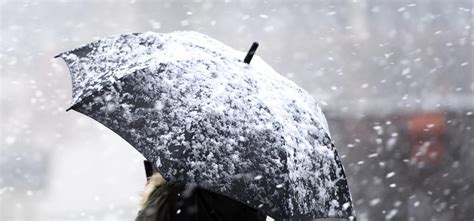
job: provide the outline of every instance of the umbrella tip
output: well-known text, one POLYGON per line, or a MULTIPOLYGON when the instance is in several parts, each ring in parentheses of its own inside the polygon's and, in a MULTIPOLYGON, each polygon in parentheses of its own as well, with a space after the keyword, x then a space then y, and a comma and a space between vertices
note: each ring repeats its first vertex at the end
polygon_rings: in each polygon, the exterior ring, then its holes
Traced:
POLYGON ((66 113, 67 112, 73 109, 76 105, 71 105, 70 107, 66 109, 66 113))
POLYGON ((250 48, 245 58, 244 59, 244 63, 249 64, 250 64, 251 61, 259 45, 258 42, 253 42, 253 43, 250 48))

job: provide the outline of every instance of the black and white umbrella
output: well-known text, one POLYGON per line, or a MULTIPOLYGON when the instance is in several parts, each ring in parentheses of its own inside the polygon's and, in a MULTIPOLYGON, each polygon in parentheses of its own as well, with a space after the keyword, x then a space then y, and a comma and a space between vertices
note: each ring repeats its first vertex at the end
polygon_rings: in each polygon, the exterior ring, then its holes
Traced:
POLYGON ((108 37, 57 55, 66 61, 72 77, 73 101, 70 108, 91 117, 117 133, 153 163, 167 180, 177 180, 196 184, 207 189, 230 197, 260 210, 275 219, 308 219, 326 217, 348 218, 354 214, 347 182, 342 165, 331 139, 325 117, 315 101, 309 94, 292 82, 277 73, 258 56, 250 62, 251 56, 247 56, 244 63, 245 53, 237 51, 205 35, 194 32, 176 32, 165 34, 147 32, 108 37))

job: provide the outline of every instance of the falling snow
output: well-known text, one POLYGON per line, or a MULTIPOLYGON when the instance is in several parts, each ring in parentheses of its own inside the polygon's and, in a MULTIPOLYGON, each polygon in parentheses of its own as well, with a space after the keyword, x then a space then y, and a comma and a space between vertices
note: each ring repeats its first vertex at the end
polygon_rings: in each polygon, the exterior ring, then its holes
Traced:
MULTIPOLYGON (((41 220, 133 220, 137 212, 137 195, 143 190, 144 176, 141 155, 122 139, 104 126, 85 116, 64 111, 71 99, 71 86, 67 68, 61 60, 52 58, 56 53, 114 34, 150 31, 165 32, 180 30, 193 30, 208 34, 242 51, 247 50, 252 41, 260 41, 258 54, 276 70, 292 80, 321 102, 348 178, 358 220, 469 220, 473 218, 474 176, 472 172, 474 115, 472 67, 472 0, 443 1, 386 1, 370 0, 338 1, 189 1, 89 1, 85 4, 77 4, 71 1, 5 1, 1 7, 2 45, 0 49, 0 59, 2 111, 1 115, 0 200, 3 207, 2 215, 17 220, 30 220, 34 217, 41 220), (426 154, 440 149, 440 159, 421 162, 420 146, 426 154), (429 120, 436 115, 443 117, 440 121, 429 120), (375 130, 373 126, 380 126, 383 130, 375 130)), ((155 102, 149 105, 156 111, 166 109, 166 103, 155 102)), ((275 188, 282 191, 286 188, 285 183, 276 183, 275 188)), ((265 174, 252 174, 248 178, 252 180, 259 175, 265 180, 265 174)), ((234 142, 246 142, 244 137, 238 137, 234 142)), ((115 105, 109 105, 107 110, 112 111, 115 105)), ((238 161, 238 154, 231 158, 238 161)))

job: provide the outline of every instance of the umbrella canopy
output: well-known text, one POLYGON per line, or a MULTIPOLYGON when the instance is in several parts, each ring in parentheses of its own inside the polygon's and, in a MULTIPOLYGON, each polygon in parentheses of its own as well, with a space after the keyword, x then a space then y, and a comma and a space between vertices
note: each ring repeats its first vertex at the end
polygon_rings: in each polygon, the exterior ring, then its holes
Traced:
POLYGON ((353 215, 353 208, 343 168, 330 136, 326 120, 318 105, 309 94, 292 82, 284 78, 258 57, 249 64, 242 61, 245 55, 205 35, 194 32, 176 32, 165 34, 147 32, 108 37, 58 55, 66 61, 72 77, 73 101, 70 108, 91 117, 117 133, 141 153, 147 160, 152 161, 166 179, 195 183, 204 188, 231 197, 260 210, 276 219, 333 217, 346 218, 353 215))

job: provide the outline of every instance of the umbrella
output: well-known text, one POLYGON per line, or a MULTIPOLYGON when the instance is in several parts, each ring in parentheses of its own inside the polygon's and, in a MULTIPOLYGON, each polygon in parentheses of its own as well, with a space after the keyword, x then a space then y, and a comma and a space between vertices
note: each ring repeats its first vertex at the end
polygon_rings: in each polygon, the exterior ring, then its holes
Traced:
POLYGON ((147 32, 107 37, 59 55, 67 63, 72 79, 72 109, 88 116, 108 127, 124 139, 152 163, 167 180, 194 183, 206 189, 230 197, 259 210, 276 219, 308 219, 324 217, 347 218, 354 214, 347 182, 342 165, 330 136, 327 123, 321 109, 309 94, 292 82, 277 73, 259 57, 252 58, 257 45, 253 45, 247 56, 205 35, 194 32, 174 32, 166 34, 147 32))

